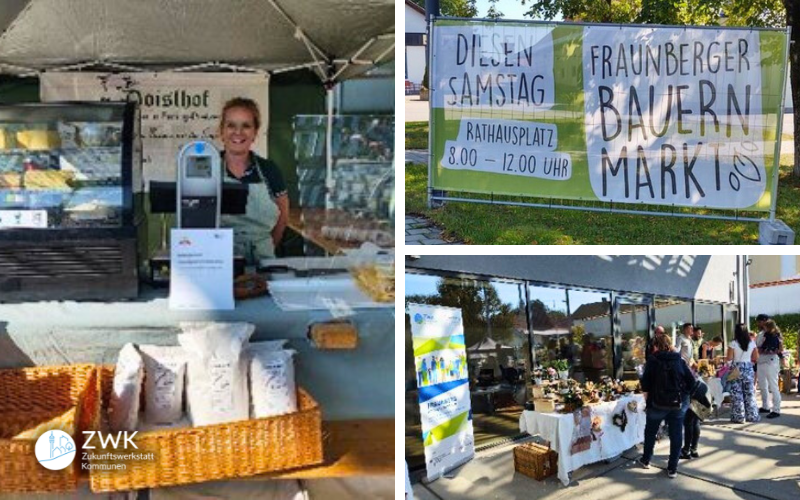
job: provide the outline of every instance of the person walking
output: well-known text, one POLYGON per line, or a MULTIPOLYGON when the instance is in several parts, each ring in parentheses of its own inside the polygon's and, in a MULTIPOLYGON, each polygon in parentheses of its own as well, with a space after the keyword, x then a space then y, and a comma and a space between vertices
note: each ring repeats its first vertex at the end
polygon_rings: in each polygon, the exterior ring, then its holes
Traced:
POLYGON ((781 332, 773 320, 768 319, 763 322, 763 330, 757 338, 756 343, 758 350, 757 372, 758 376, 758 384, 761 392, 762 406, 758 413, 768 413, 766 418, 772 419, 780 417, 781 399, 778 380, 783 359, 783 340, 781 332), (771 394, 772 404, 770 409, 769 398, 771 394))
POLYGON ((688 367, 679 354, 673 350, 671 338, 667 335, 660 335, 655 337, 653 344, 654 354, 647 359, 640 383, 646 399, 646 420, 643 456, 638 460, 641 466, 648 469, 652 458, 657 434, 662 421, 666 421, 669 429, 670 449, 667 471, 669 478, 677 478, 677 468, 682 442, 683 421, 689 404, 690 392, 695 384, 695 379, 688 367))
POLYGON ((737 324, 735 330, 734 340, 728 348, 727 352, 726 361, 733 363, 733 371, 739 370, 739 377, 729 381, 729 389, 732 400, 731 420, 733 423, 758 422, 760 418, 754 395, 754 374, 753 367, 759 356, 756 344, 751 338, 747 326, 743 324, 737 324))
MULTIPOLYGON (((700 458, 697 450, 700 434, 700 419, 690 407, 685 413, 684 422, 684 445, 681 451, 680 459, 700 458)), ((700 327, 695 327, 689 323, 683 324, 684 338, 689 338, 688 347, 684 339, 681 340, 681 358, 687 363, 687 367, 692 371, 696 368, 699 348, 702 337, 702 331, 700 327)))

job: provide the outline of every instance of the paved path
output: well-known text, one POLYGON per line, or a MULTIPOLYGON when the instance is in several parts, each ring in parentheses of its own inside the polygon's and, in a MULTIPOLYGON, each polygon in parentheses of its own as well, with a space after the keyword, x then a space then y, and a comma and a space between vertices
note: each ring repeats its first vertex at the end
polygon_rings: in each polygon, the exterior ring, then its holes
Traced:
MULTIPOLYGON (((405 220, 405 243, 408 245, 430 245, 459 244, 461 243, 449 242, 444 239, 442 230, 436 227, 428 218, 420 216, 412 216, 406 215, 405 220)), ((428 150, 406 150, 406 163, 426 164, 428 160, 428 150)))
POLYGON ((429 121, 429 112, 428 101, 421 101, 418 95, 409 95, 405 97, 405 122, 417 122, 422 121, 426 122, 429 121))
POLYGON ((444 240, 442 230, 438 228, 427 218, 420 216, 412 216, 406 215, 405 220, 405 241, 406 245, 434 245, 457 244, 444 240))
POLYGON ((641 451, 641 446, 631 449, 615 461, 590 465, 573 472, 571 485, 564 488, 554 476, 539 482, 513 471, 512 444, 479 452, 471 462, 453 472, 451 478, 443 478, 426 485, 418 483, 413 486, 415 498, 421 500, 523 499, 528 500, 688 500, 704 499, 713 500, 795 500, 800 498, 800 398, 795 392, 784 396, 781 418, 743 425, 730 424, 727 412, 702 426, 699 459, 680 462, 678 479, 669 479, 664 472, 669 440, 665 439, 657 446, 651 469, 643 470, 635 461, 641 451))

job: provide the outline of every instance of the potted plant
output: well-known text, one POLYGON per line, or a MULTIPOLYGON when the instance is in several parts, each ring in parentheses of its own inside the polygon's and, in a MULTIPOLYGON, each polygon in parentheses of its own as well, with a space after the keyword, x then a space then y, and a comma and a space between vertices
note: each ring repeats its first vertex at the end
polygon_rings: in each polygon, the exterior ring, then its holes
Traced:
POLYGON ((569 376, 569 366, 567 360, 563 359, 559 359, 552 362, 551 366, 558 372, 559 377, 563 380, 567 380, 569 376))

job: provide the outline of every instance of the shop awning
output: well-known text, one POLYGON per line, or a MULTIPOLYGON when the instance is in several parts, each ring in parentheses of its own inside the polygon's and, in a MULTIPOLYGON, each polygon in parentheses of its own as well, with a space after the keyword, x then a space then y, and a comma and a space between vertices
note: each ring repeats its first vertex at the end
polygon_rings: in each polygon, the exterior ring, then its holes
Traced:
POLYGON ((306 67, 315 70, 324 81, 342 81, 394 59, 394 0, 242 0, 40 0, 3 0, 0 10, 0 73, 23 75, 53 70, 75 69, 87 66, 125 70, 257 70, 280 72, 306 67))

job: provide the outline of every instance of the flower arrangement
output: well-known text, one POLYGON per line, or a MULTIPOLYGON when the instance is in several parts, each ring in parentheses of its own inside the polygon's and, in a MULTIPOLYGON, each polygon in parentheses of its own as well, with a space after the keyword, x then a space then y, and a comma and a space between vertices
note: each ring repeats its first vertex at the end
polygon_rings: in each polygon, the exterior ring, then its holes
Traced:
POLYGON ((550 366, 558 372, 563 372, 568 370, 569 366, 567 360, 563 359, 558 359, 558 360, 551 361, 550 366))

